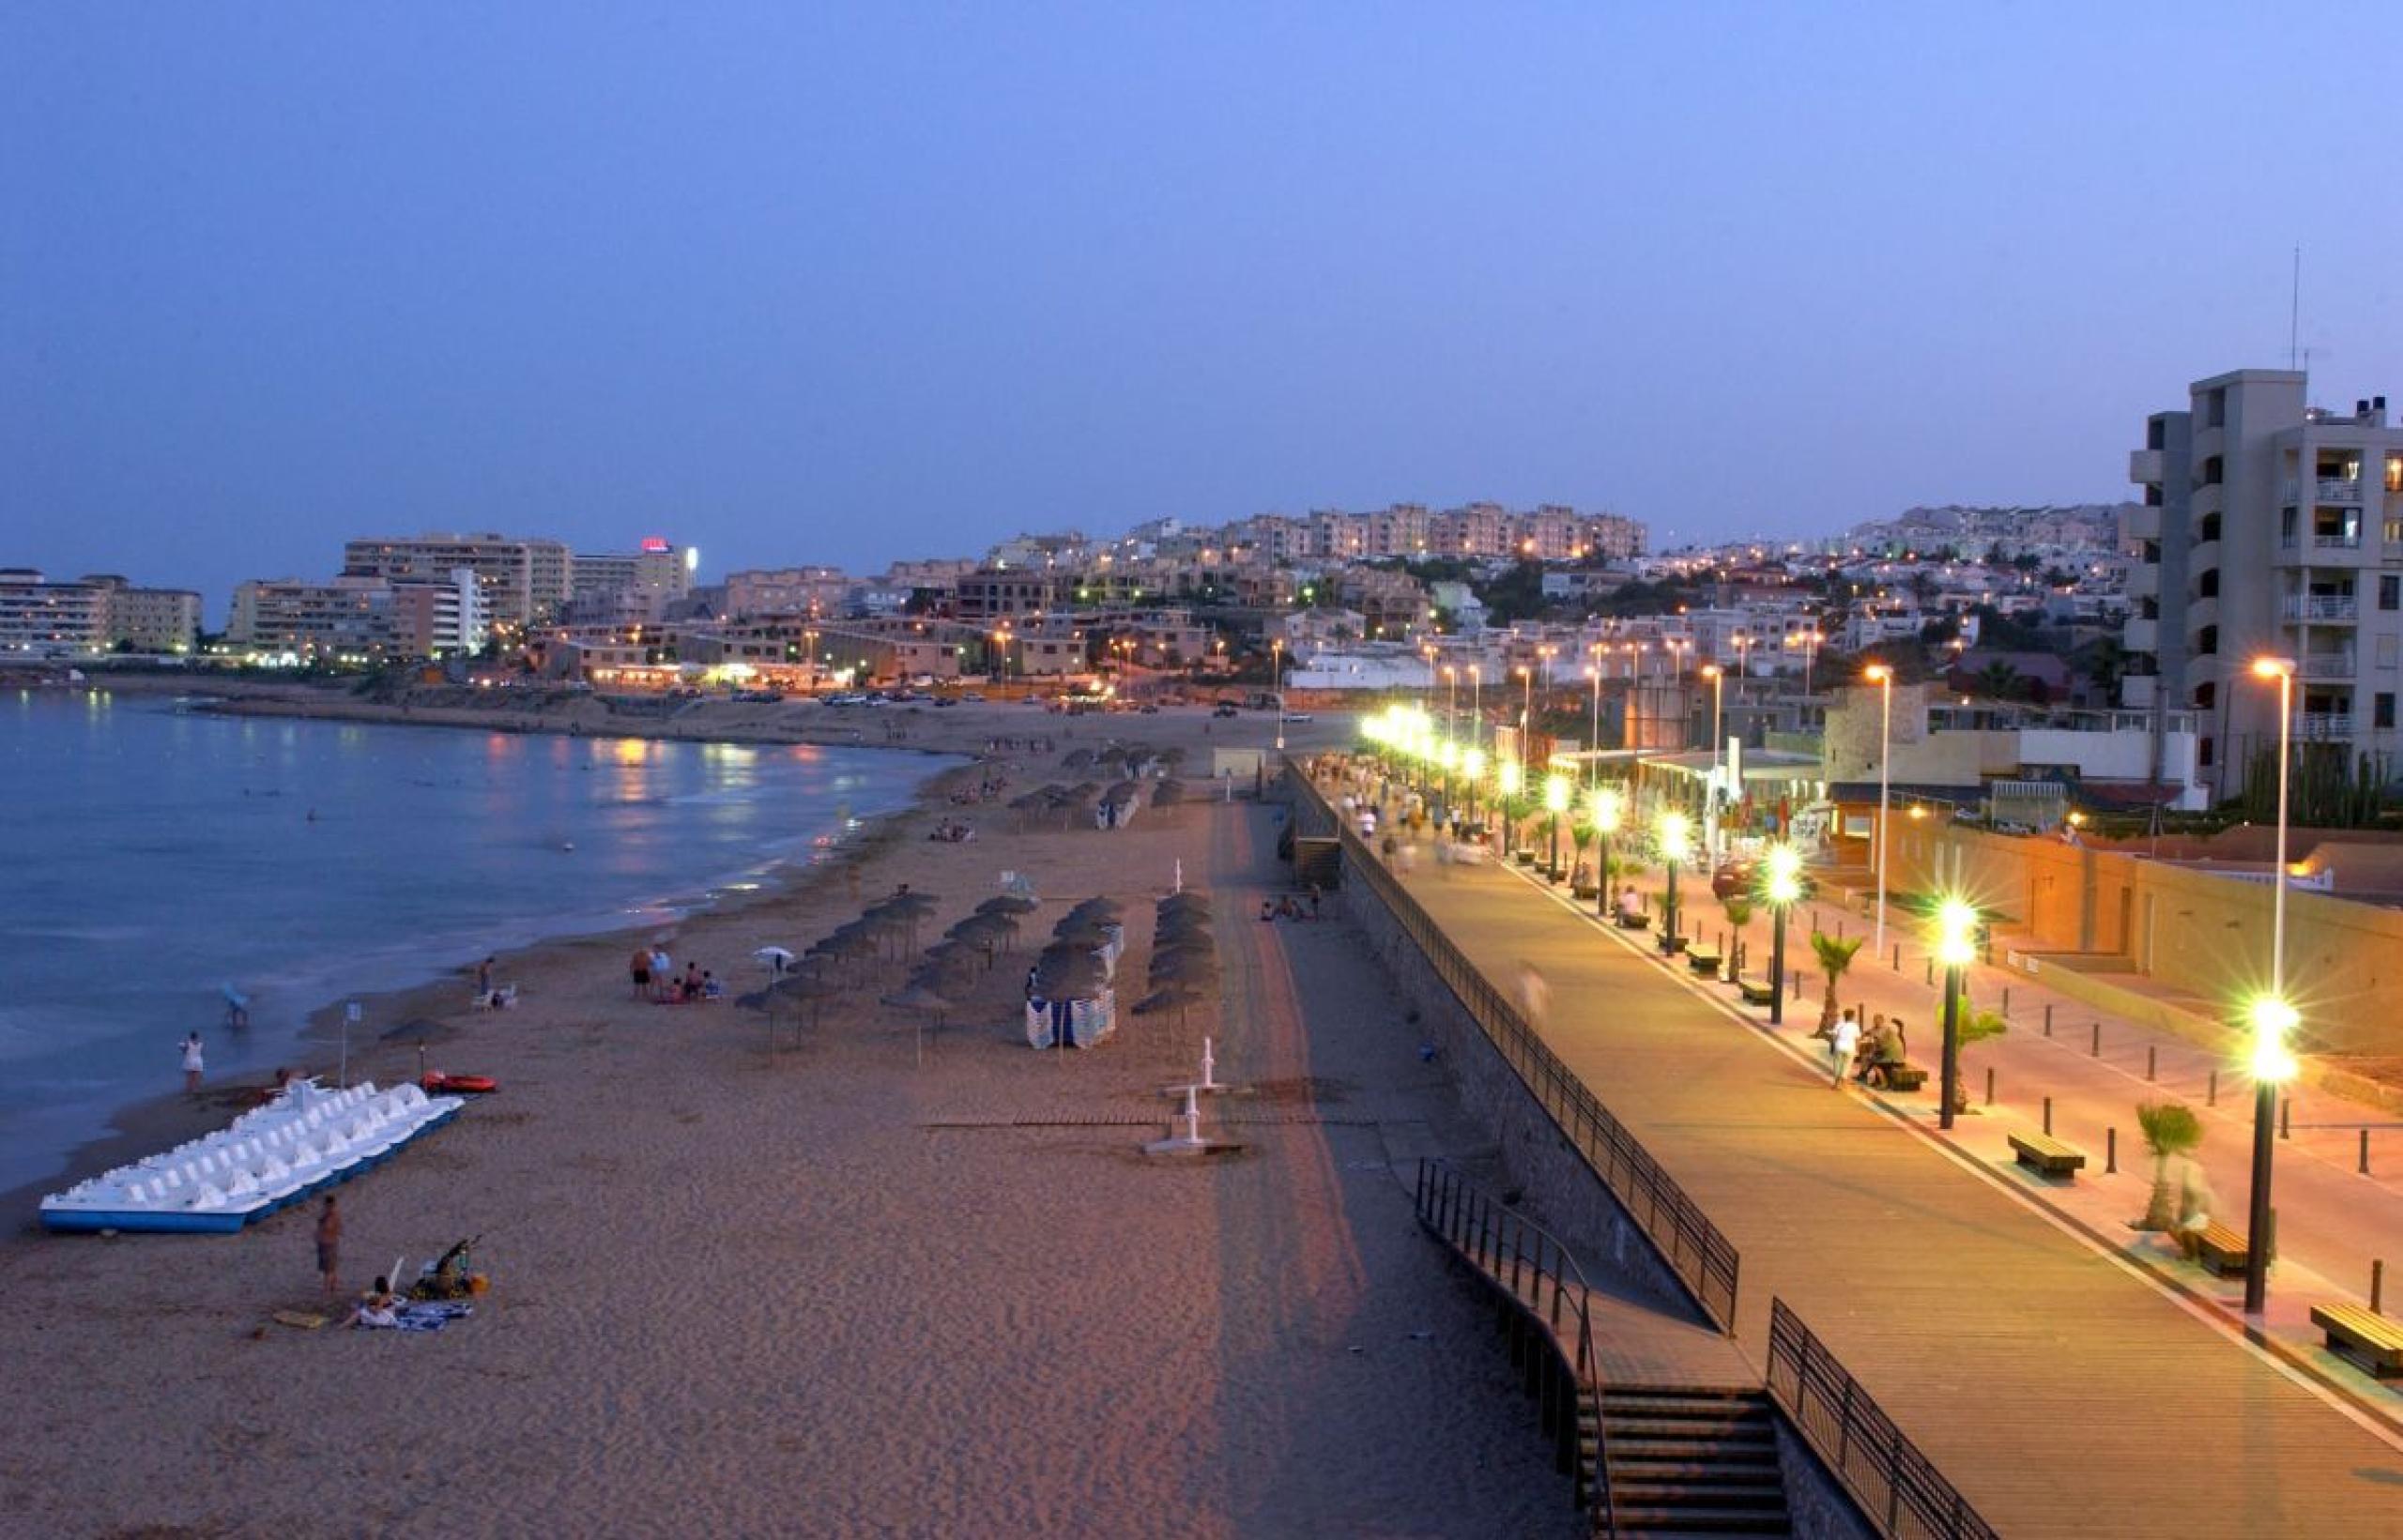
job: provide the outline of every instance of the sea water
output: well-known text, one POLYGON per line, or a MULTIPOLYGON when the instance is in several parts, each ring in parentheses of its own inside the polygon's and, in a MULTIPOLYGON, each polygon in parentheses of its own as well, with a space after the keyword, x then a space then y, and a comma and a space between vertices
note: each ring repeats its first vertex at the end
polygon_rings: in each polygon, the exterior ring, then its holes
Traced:
MULTIPOLYGON (((0 1191, 54 1174, 69 1149, 105 1131, 110 1111, 130 1100, 180 1088, 179 1040, 197 1028, 205 1039, 208 1079, 257 1075, 298 1057, 297 1036, 308 1012, 347 994, 412 985, 538 938, 661 923, 822 850, 866 816, 906 804, 920 782, 954 761, 900 752, 583 738, 213 714, 178 700, 25 689, 0 696, 0 1191), (250 998, 249 1028, 224 1026, 226 986, 250 998)), ((750 958, 700 958, 738 991, 755 984, 750 958)))

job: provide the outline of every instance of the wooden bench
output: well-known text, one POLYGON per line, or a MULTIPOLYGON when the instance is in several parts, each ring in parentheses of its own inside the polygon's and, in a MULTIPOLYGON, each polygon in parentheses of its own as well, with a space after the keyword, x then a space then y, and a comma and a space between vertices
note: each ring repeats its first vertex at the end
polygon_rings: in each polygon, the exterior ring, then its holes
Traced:
POLYGON ((1880 1089, 1901 1091, 1916 1091, 1924 1085, 1929 1072, 1923 1068, 1906 1063, 1870 1066, 1879 1072, 1884 1081, 1880 1089))
POLYGON ((1748 1004, 1758 1006, 1768 1006, 1775 1000, 1777 991, 1769 984, 1764 981, 1740 979, 1736 982, 1742 999, 1748 1004))
POLYGON ((2246 1237, 2216 1222, 2212 1222, 2196 1239, 2201 1265, 2222 1276, 2245 1269, 2250 1256, 2246 1237))
POLYGON ((2324 1331, 2328 1347, 2343 1355, 2359 1360, 2374 1376, 2384 1377, 2391 1372, 2403 1374, 2403 1321, 2394 1320, 2355 1304, 2316 1305, 2309 1311, 2312 1323, 2324 1331))
POLYGON ((1622 910, 1617 912, 1615 922, 1619 928, 1641 931, 1649 929, 1651 922, 1648 913, 1639 912, 1631 914, 1622 910))
POLYGON ((1714 976, 1718 974, 1723 959, 1720 952, 1707 947, 1695 946, 1689 948, 1686 954, 1690 968, 1695 973, 1714 976))
POLYGON ((2013 1133, 2007 1136, 2018 1163, 2035 1169, 2046 1176, 2074 1177, 2088 1162, 2085 1153, 2048 1135, 2013 1133))

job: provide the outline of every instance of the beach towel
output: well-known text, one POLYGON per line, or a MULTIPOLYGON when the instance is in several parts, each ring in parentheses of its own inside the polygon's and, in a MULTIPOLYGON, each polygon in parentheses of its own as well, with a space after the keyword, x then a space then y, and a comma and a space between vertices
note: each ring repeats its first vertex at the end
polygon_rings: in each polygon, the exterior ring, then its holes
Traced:
POLYGON ((465 1303, 450 1302, 421 1302, 403 1304, 397 1310, 394 1329, 406 1333, 429 1333, 438 1331, 453 1320, 472 1314, 472 1306, 465 1303))

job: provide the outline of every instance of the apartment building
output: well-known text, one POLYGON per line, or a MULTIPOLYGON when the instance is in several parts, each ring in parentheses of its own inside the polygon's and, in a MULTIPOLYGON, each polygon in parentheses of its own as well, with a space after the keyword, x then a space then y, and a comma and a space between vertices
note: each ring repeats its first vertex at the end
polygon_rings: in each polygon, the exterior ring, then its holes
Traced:
POLYGON ((2397 753, 2396 699, 2403 691, 2403 431, 2388 426, 2385 398, 2362 399, 2349 414, 2307 406, 2307 376, 2292 371, 2242 370, 2195 382, 2186 410, 2154 414, 2147 422, 2145 447, 2131 453, 2130 479, 2144 489, 2143 506, 2128 521, 2141 560, 2130 570, 2123 645, 2141 661, 2122 704, 2192 709, 2198 724, 2197 773, 2215 799, 2240 793, 2256 756, 2275 747, 2278 732, 2278 686, 2249 672, 2262 655, 2295 662, 2294 735, 2301 742, 2333 744, 2347 755, 2397 753))
POLYGON ((63 657, 85 656, 106 650, 105 602, 102 590, 85 583, 52 583, 33 569, 0 569, 0 658, 63 657))
POLYGON ((466 534, 430 533, 414 537, 355 539, 344 543, 344 576, 380 578, 390 583, 447 581, 451 572, 463 568, 474 572, 484 592, 486 610, 495 628, 516 631, 555 622, 573 593, 573 562, 569 548, 560 541, 506 537, 496 533, 466 534))
POLYGON ((345 573, 326 584, 292 578, 248 581, 237 586, 226 634, 227 645, 242 651, 312 658, 430 658, 481 652, 491 636, 482 575, 464 567, 425 582, 395 583, 379 577, 345 573))
POLYGON ((136 587, 120 575, 106 574, 84 577, 84 584, 99 588, 103 597, 102 631, 109 648, 124 648, 138 654, 188 654, 196 647, 203 618, 201 595, 193 590, 136 587))
POLYGON ((777 615, 843 615, 853 581, 839 569, 824 565, 769 570, 749 570, 727 573, 725 582, 727 614, 734 618, 777 615))
POLYGON ((570 557, 571 595, 580 612, 608 612, 619 618, 655 622, 665 618, 669 605, 690 594, 699 559, 696 548, 677 547, 661 537, 643 539, 635 551, 624 553, 574 553, 570 557))

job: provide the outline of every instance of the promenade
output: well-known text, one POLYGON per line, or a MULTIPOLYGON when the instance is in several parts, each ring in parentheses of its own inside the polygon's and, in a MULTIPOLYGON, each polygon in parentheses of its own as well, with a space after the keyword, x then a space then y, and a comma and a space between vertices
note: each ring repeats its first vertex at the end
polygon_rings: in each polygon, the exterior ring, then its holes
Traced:
MULTIPOLYGON (((1552 1005, 1538 1030, 1741 1251, 1737 1344, 1757 1365, 1765 1356, 1771 1297, 1790 1305, 1996 1529, 2006 1535, 2341 1535, 2386 1532, 2403 1503, 2403 1440, 2236 1338, 2227 1329, 2014 1190, 2023 1180, 2001 1160, 1942 1148, 1913 1123, 1828 1080, 1799 1055, 1624 939, 1511 872, 1421 862, 1403 880, 1427 912, 1499 990, 1511 991, 1527 964, 1548 978, 1552 1005)), ((1798 1013, 1784 1035, 1802 1039, 1813 1018, 1798 1013)))

